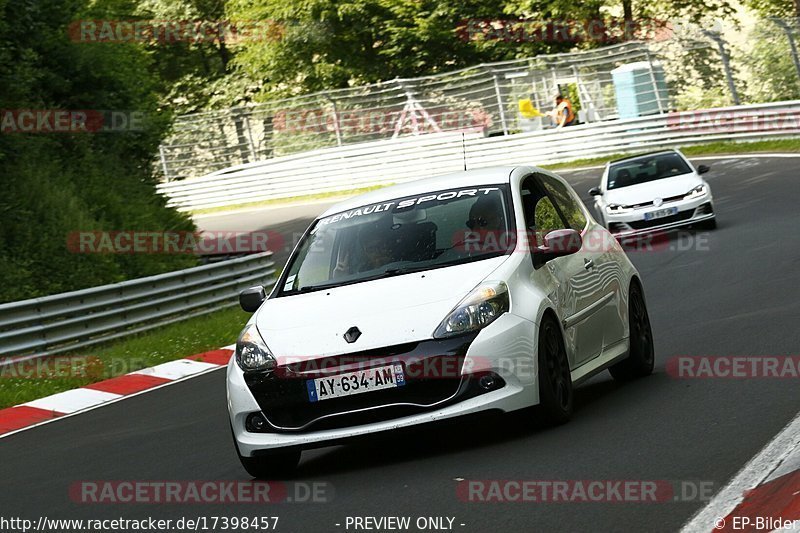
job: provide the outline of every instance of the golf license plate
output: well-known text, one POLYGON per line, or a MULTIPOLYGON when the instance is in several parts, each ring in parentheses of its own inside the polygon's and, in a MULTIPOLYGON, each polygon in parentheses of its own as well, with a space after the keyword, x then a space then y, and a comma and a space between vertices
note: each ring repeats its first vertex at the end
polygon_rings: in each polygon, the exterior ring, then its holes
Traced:
POLYGON ((393 365, 371 368, 333 376, 306 380, 309 402, 313 402, 397 387, 405 385, 405 377, 401 363, 393 365))
POLYGON ((644 214, 644 220, 649 220, 661 218, 676 214, 678 211, 678 207, 673 207, 671 208, 661 209, 656 211, 652 211, 644 214))

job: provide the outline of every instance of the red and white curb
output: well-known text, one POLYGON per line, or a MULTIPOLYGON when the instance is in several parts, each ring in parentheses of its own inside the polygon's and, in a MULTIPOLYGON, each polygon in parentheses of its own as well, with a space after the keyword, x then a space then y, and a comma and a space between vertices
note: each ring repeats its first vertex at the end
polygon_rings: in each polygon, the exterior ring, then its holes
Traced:
POLYGON ((682 532, 713 532, 800 531, 800 412, 796 417, 715 496, 708 505, 696 514, 683 528, 682 532))
POLYGON ((161 364, 75 389, 59 393, 9 408, 0 410, 0 438, 66 417, 85 412, 133 396, 195 377, 226 366, 233 352, 234 346, 229 346, 224 348, 161 364))

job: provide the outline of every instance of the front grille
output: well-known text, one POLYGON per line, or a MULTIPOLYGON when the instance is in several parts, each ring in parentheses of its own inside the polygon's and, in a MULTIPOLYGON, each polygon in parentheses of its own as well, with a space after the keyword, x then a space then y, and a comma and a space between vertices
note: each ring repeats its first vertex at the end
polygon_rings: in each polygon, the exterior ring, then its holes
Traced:
POLYGON ((432 340, 331 357, 287 365, 268 375, 256 372, 245 373, 245 381, 266 418, 275 431, 297 431, 350 426, 356 424, 390 419, 422 411, 437 403, 468 393, 471 385, 461 378, 460 373, 469 346, 476 335, 475 333, 450 339, 432 340), (396 363, 403 364, 406 379, 404 386, 313 402, 309 401, 306 383, 309 379, 345 373, 356 369, 385 366, 396 363))
MULTIPOLYGON (((662 205, 670 202, 679 201, 684 199, 686 195, 682 194, 676 196, 664 198, 662 200, 662 205)), ((654 201, 649 201, 641 203, 630 206, 635 209, 639 209, 649 207, 654 205, 654 201)))
POLYGON ((651 220, 646 220, 633 221, 626 223, 635 230, 645 229, 664 225, 691 219, 694 214, 694 210, 692 209, 676 213, 677 214, 651 220))

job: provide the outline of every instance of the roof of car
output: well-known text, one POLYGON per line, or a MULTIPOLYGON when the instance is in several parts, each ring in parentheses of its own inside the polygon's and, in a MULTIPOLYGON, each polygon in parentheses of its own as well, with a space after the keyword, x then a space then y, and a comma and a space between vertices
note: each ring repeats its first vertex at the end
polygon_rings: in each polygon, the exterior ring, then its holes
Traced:
POLYGON ((390 186, 349 198, 333 205, 320 216, 320 218, 359 207, 404 197, 456 188, 496 184, 509 183, 512 172, 519 167, 503 166, 501 167, 491 167, 465 171, 416 180, 405 183, 390 186))
POLYGON ((665 149, 656 151, 641 153, 618 159, 613 160, 608 162, 608 165, 626 161, 654 155, 670 153, 679 153, 674 149, 665 149))

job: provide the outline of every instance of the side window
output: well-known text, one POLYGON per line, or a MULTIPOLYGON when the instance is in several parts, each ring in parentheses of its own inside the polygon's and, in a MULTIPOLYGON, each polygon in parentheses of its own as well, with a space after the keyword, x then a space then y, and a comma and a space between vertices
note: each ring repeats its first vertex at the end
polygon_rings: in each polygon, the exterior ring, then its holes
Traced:
POLYGON ((558 229, 566 229, 566 225, 551 200, 533 177, 528 177, 523 183, 521 193, 525 218, 526 229, 534 231, 537 235, 542 236, 550 231, 558 229))
POLYGON ((587 222, 578 200, 572 192, 564 184, 557 180, 545 175, 541 175, 540 180, 549 195, 555 203, 558 211, 560 211, 570 228, 579 232, 583 230, 587 222))
POLYGON ((546 196, 539 199, 535 208, 535 226, 538 233, 543 236, 551 231, 559 229, 566 229, 564 224, 549 197, 546 196))

